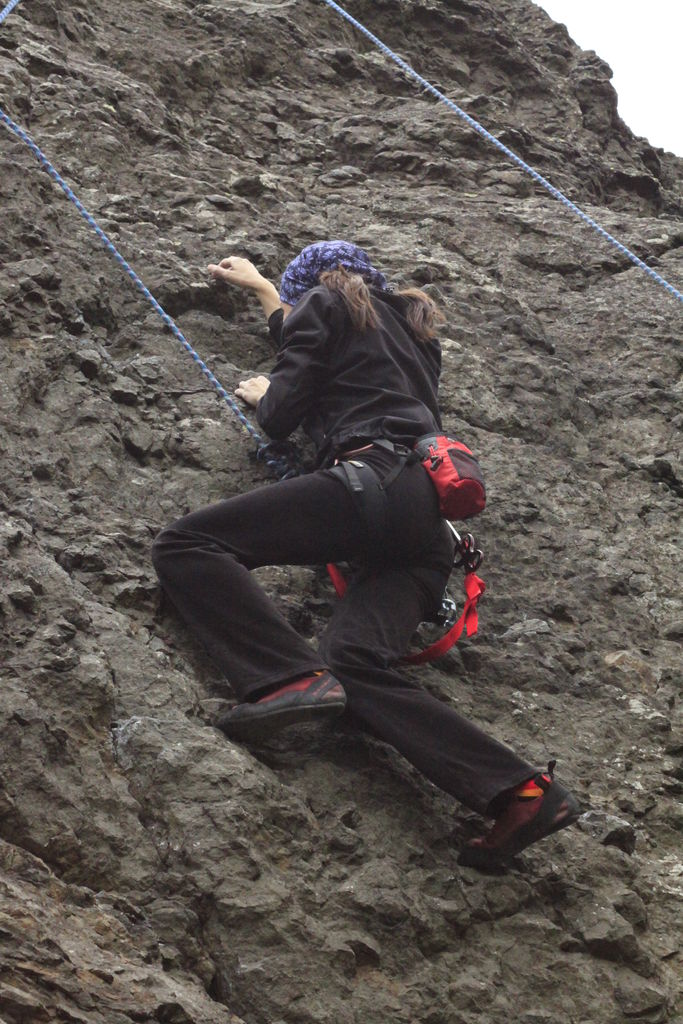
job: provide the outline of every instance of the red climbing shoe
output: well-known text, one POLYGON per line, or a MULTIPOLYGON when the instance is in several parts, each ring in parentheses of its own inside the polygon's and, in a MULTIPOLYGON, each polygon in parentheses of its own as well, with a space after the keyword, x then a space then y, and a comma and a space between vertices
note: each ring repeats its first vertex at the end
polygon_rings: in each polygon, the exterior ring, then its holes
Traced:
POLYGON ((457 862, 468 867, 483 868, 497 866, 520 852, 528 846, 574 823, 580 815, 579 805, 571 793, 554 780, 553 772, 555 761, 549 763, 547 773, 540 773, 518 788, 488 834, 481 838, 471 840, 462 851, 457 862))
POLYGON ((340 682, 327 670, 292 682, 268 694, 256 702, 239 704, 219 717, 215 724, 230 739, 250 742, 268 738, 284 727, 310 721, 322 721, 335 718, 342 714, 346 705, 346 695, 340 682))

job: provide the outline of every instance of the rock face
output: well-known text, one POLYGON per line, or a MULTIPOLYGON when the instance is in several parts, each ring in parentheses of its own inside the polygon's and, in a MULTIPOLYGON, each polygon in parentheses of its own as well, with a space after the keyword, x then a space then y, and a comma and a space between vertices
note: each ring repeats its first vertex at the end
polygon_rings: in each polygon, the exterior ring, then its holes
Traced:
MULTIPOLYGON (((488 877, 456 865, 458 846, 482 826, 382 745, 347 728, 288 736, 257 752, 230 744, 208 724, 231 692, 160 599, 148 551, 158 529, 187 510, 265 481, 239 425, 63 196, 13 134, 0 132, 0 342, 1 346, 0 613, 0 1017, 3 1022, 329 1024, 535 1024, 674 1020, 682 888, 680 718, 675 689, 683 628, 675 547, 682 483, 675 436, 682 422, 676 373, 682 322, 679 305, 426 94, 422 94, 324 4, 315 1, 54 3, 30 0, 0 27, 0 93, 4 110, 26 127, 230 391, 245 373, 268 371, 270 352, 263 323, 241 295, 209 285, 204 266, 232 252, 246 255, 274 277, 304 243, 345 236, 367 246, 397 284, 425 286, 445 307, 443 405, 447 425, 480 453, 491 501, 475 528, 487 554, 480 636, 418 674, 425 686, 541 765, 552 755, 589 812, 576 827, 527 852, 509 872, 488 877)), ((618 117, 608 67, 527 0, 348 0, 352 13, 677 286, 683 287, 682 162, 634 137, 618 117)), ((301 632, 314 639, 335 597, 320 571, 277 569, 261 576, 301 632)))

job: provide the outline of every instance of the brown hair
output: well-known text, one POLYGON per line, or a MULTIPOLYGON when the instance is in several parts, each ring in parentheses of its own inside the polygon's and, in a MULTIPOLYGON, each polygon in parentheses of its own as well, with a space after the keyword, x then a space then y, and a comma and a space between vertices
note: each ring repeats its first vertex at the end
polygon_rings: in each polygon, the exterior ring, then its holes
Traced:
MULTIPOLYGON (((353 328, 362 333, 378 325, 377 315, 372 305, 372 300, 368 286, 361 275, 349 272, 341 266, 334 269, 322 272, 319 276, 320 283, 340 295, 346 306, 353 328)), ((409 300, 406 316, 417 342, 425 342, 435 337, 435 324, 445 319, 433 300, 424 292, 415 288, 408 288, 395 293, 409 300)))

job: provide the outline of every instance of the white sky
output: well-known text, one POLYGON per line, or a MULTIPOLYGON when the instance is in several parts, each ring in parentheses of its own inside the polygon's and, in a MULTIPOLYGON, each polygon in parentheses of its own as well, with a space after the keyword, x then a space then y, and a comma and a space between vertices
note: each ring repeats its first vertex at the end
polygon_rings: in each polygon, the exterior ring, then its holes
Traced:
POLYGON ((566 25, 570 35, 583 49, 593 50, 610 65, 614 74, 612 81, 618 95, 618 108, 621 117, 636 135, 644 136, 654 145, 683 156, 683 0, 534 0, 556 21, 566 25))

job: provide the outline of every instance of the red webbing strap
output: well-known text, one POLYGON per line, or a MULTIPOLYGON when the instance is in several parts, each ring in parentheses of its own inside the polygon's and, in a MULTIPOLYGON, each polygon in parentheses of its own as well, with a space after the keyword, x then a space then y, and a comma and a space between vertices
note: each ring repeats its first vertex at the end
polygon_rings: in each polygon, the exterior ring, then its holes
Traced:
POLYGON ((338 597, 343 598, 347 588, 347 583, 343 575, 336 565, 332 563, 328 563, 326 567, 338 597))
MULTIPOLYGON (((478 628, 478 619, 477 604, 480 597, 485 592, 485 582, 472 571, 464 576, 464 586, 466 594, 466 600, 461 617, 446 634, 423 651, 413 654, 406 655, 400 660, 412 664, 419 664, 434 660, 444 654, 458 641, 464 629, 468 637, 474 635, 478 628)), ((328 563, 327 570, 339 599, 343 598, 347 588, 347 583, 342 574, 336 565, 328 563)))
POLYGON ((473 572, 466 574, 464 581, 464 585, 467 597, 461 617, 448 632, 439 640, 421 652, 404 656, 401 661, 412 664, 419 664, 436 659, 446 653, 459 639, 465 628, 467 636, 472 636, 477 632, 478 624, 477 602, 485 590, 485 582, 473 572))

